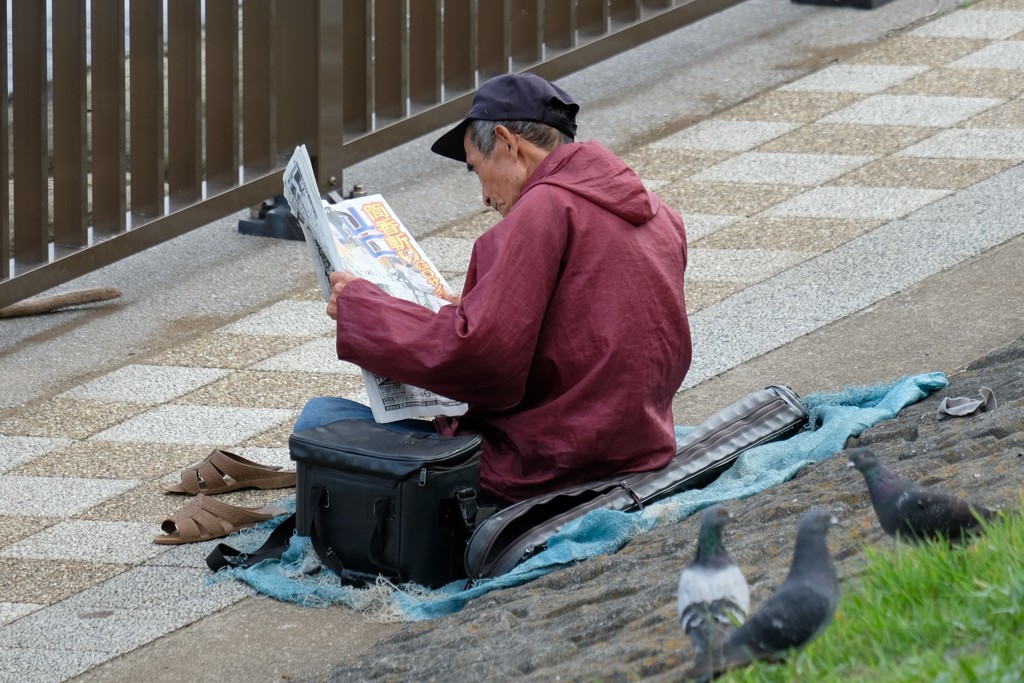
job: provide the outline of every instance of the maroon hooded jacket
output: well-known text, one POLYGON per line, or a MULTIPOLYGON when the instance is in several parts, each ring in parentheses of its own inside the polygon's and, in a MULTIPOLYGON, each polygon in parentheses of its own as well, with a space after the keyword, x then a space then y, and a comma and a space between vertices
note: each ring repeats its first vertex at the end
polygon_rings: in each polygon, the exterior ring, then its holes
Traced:
POLYGON ((666 465, 676 452, 671 401, 691 362, 691 341, 682 285, 688 252, 681 218, 645 188, 637 174, 597 142, 563 144, 546 157, 526 182, 509 215, 475 241, 460 305, 433 312, 417 304, 390 297, 365 279, 347 285, 338 300, 337 357, 392 379, 468 403, 464 417, 436 419, 441 433, 479 433, 484 441, 480 480, 485 493, 507 503, 621 473, 653 470, 666 465))

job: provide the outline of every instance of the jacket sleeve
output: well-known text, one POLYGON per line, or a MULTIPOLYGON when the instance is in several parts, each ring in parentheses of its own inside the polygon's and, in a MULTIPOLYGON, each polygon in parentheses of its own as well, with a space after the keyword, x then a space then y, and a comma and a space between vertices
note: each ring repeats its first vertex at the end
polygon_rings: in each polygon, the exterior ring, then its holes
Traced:
POLYGON ((470 272, 460 305, 446 305, 436 313, 417 304, 392 297, 364 279, 352 282, 344 289, 338 303, 337 356, 395 381, 417 386, 484 410, 504 410, 515 406, 522 397, 546 310, 557 282, 569 232, 572 209, 566 202, 556 203, 551 195, 557 191, 541 184, 522 196, 510 215, 476 241, 471 258, 470 272))

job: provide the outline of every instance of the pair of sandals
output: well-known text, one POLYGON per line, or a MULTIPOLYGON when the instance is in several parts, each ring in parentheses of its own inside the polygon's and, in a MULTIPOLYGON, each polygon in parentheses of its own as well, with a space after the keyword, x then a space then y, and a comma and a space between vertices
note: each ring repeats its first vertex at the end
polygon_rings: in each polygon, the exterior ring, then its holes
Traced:
POLYGON ((223 450, 214 450, 202 463, 181 472, 180 482, 162 486, 167 492, 194 496, 193 500, 162 522, 161 529, 164 533, 152 539, 159 544, 173 545, 204 541, 226 536, 236 531, 287 513, 284 508, 269 506, 258 508, 246 508, 225 503, 208 496, 246 488, 271 489, 294 487, 296 483, 296 471, 286 471, 279 467, 260 464, 223 450))

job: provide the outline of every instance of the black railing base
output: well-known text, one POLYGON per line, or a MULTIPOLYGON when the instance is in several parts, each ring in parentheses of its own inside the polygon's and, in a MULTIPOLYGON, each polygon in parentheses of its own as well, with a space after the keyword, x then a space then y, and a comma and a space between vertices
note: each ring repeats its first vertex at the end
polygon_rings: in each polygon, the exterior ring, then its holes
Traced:
POLYGON ((257 218, 243 219, 239 220, 238 229, 240 233, 248 235, 300 241, 304 241, 304 236, 296 218, 291 212, 289 204, 282 194, 262 203, 257 218))
POLYGON ((872 9, 887 4, 893 0, 790 0, 794 4, 800 4, 826 6, 847 7, 858 9, 872 9))

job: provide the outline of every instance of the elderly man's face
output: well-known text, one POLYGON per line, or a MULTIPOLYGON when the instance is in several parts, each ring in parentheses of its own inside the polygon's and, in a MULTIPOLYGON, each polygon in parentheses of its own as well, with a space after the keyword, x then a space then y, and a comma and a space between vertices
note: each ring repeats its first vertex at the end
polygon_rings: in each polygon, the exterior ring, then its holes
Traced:
POLYGON ((481 184, 483 204, 495 210, 505 218, 519 198, 524 184, 529 174, 528 165, 519 153, 520 138, 503 126, 498 126, 495 131, 496 138, 494 147, 490 156, 486 156, 474 145, 467 131, 464 142, 468 170, 476 174, 481 184))

